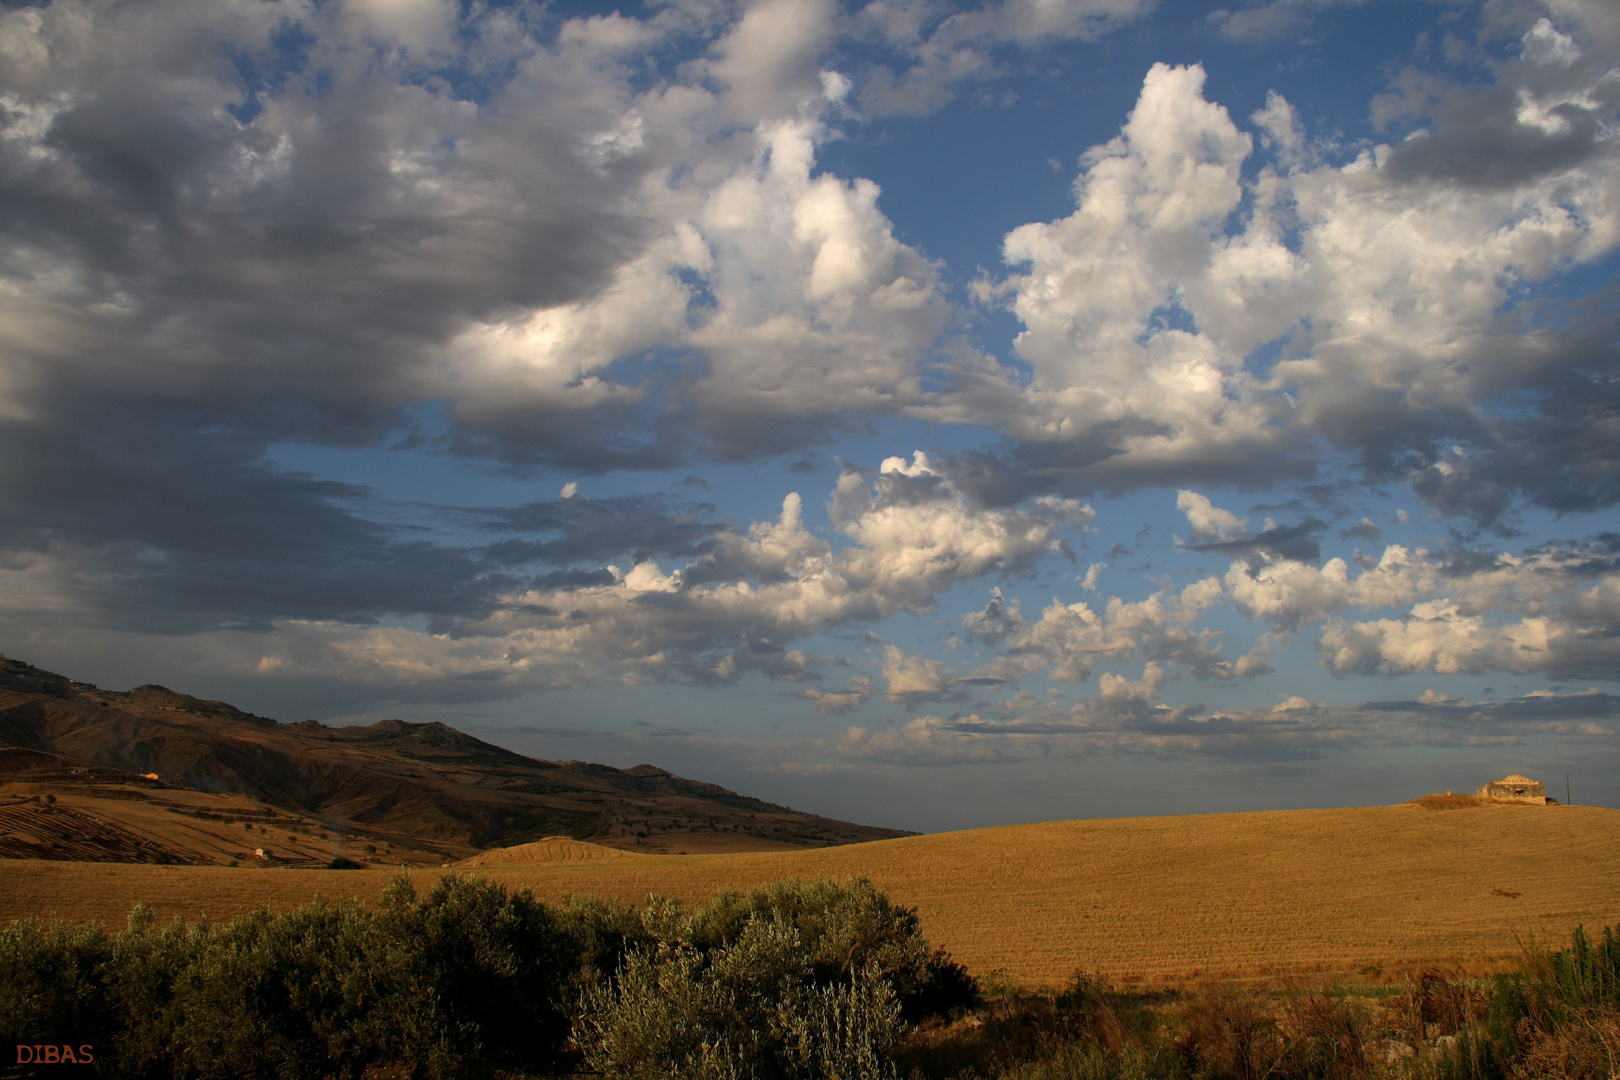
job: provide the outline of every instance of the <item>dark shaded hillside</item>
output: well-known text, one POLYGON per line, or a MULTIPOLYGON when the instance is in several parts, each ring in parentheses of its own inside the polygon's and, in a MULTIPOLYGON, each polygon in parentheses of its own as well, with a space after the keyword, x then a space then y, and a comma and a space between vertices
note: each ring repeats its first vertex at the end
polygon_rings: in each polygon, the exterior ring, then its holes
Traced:
POLYGON ((640 851, 725 851, 827 846, 904 835, 899 831, 859 826, 806 814, 643 765, 623 770, 593 763, 539 761, 490 744, 441 723, 417 724, 388 719, 366 726, 332 728, 312 720, 285 725, 217 701, 199 699, 151 684, 122 693, 103 689, 0 657, 0 744, 60 757, 64 764, 156 775, 163 784, 250 797, 321 822, 335 831, 415 838, 449 854, 561 835, 640 851))

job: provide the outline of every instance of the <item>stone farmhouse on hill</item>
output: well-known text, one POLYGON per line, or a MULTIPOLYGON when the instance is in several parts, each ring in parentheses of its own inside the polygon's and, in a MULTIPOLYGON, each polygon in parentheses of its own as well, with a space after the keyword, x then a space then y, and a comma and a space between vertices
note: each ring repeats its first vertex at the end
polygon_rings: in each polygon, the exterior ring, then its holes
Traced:
POLYGON ((1498 801, 1546 805, 1547 801, 1544 783, 1516 774, 1512 774, 1501 779, 1481 786, 1477 791, 1477 796, 1483 799, 1498 801))

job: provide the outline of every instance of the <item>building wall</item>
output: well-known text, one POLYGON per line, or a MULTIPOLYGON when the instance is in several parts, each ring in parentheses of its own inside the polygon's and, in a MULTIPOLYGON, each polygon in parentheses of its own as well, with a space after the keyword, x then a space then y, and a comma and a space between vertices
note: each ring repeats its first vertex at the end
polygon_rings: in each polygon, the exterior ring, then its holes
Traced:
POLYGON ((1538 781, 1508 784, 1499 782, 1489 783, 1480 787, 1477 793, 1479 797, 1493 800, 1540 805, 1546 805, 1545 787, 1543 783, 1538 781))

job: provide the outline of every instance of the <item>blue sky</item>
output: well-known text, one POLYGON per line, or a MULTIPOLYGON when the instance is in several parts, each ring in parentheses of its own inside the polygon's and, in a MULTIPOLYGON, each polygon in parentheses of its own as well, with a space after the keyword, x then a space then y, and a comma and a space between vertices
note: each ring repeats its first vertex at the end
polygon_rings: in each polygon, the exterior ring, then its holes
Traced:
POLYGON ((536 756, 661 766, 835 817, 928 830, 1051 818, 1390 802, 1525 771, 1588 802, 1620 805, 1620 450, 1616 268, 1620 258, 1620 12, 1598 0, 1198 3, 1110 0, 674 2, 628 6, 392 0, 95 3, 55 0, 0 10, 0 651, 110 687, 155 681, 290 720, 441 719, 536 756))

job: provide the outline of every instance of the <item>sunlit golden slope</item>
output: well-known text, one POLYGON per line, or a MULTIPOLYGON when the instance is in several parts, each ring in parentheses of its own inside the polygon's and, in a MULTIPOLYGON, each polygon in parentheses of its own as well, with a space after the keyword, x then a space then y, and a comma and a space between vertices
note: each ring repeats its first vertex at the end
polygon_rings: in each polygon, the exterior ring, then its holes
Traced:
MULTIPOLYGON (((1176 981, 1202 976, 1389 975, 1431 964, 1481 970, 1512 956, 1526 936, 1559 941, 1574 926, 1620 923, 1620 811, 1581 807, 1486 806, 1428 811, 1411 805, 1398 807, 1081 821, 993 828, 807 851, 555 861, 470 871, 550 899, 581 892, 636 900, 653 891, 694 899, 787 876, 865 876, 920 913, 929 936, 979 973, 999 970, 1024 983, 1060 983, 1078 967, 1123 978, 1176 981)), ((161 914, 227 916, 260 902, 281 906, 302 902, 316 891, 374 899, 389 880, 386 872, 121 866, 15 861, 0 880, 0 919, 55 910, 67 917, 119 922, 137 898, 154 904, 161 914)))
POLYGON ((504 848, 493 849, 453 864, 458 869, 530 867, 543 864, 599 862, 604 860, 645 858, 645 855, 563 837, 548 837, 531 843, 504 848))

